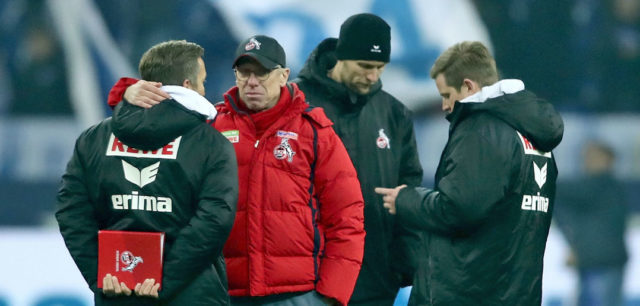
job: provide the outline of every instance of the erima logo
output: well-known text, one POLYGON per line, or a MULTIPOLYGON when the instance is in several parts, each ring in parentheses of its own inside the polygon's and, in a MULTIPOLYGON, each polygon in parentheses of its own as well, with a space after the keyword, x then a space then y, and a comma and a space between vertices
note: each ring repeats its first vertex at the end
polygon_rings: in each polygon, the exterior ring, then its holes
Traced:
POLYGON ((534 176, 535 180, 539 187, 541 189, 544 184, 545 184, 547 175, 547 163, 545 163, 540 169, 537 165, 534 160, 533 164, 534 168, 534 176))
POLYGON ((549 158, 551 158, 551 152, 543 152, 536 149, 530 141, 517 131, 516 131, 522 143, 524 151, 525 154, 541 156, 549 158))
POLYGON ((140 170, 133 166, 122 160, 122 164, 126 180, 134 184, 135 184, 141 188, 150 183, 154 182, 159 168, 160 162, 157 162, 151 165, 140 170))
MULTIPOLYGON (((549 204, 549 198, 540 195, 540 191, 535 195, 524 195, 522 200, 521 209, 525 210, 547 212, 549 204)), ((541 168, 533 161, 534 177, 535 181, 539 187, 541 189, 546 182, 547 174, 547 162, 541 168)))
POLYGON ((134 191, 130 194, 111 195, 113 209, 120 210, 140 210, 149 211, 168 212, 172 212, 172 202, 171 198, 140 195, 137 191, 134 191))
POLYGON ((371 47, 370 52, 376 53, 380 53, 382 52, 380 48, 380 45, 372 45, 372 49, 371 47))
POLYGON ((522 200, 521 209, 523 210, 536 211, 547 212, 549 204, 549 199, 543 196, 540 196, 540 194, 538 191, 537 195, 524 195, 522 200))
POLYGON ((120 156, 140 158, 149 158, 172 159, 176 159, 181 138, 181 136, 170 142, 163 147, 155 150, 139 150, 128 146, 121 142, 112 133, 107 147, 106 156, 120 156))

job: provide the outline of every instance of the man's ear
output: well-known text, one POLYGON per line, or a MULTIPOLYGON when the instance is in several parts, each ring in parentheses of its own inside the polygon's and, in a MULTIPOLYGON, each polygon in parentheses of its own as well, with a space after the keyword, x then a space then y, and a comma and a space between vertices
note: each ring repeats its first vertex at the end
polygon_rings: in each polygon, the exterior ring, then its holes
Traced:
POLYGON ((281 86, 285 86, 288 80, 290 73, 290 69, 288 68, 283 68, 282 70, 281 68, 281 73, 279 77, 280 77, 280 84, 281 86))
POLYGON ((183 87, 190 89, 192 89, 192 85, 189 79, 185 79, 182 84, 183 87))
POLYGON ((461 87, 461 92, 465 91, 470 94, 473 94, 481 90, 480 86, 474 81, 470 79, 465 78, 461 87))

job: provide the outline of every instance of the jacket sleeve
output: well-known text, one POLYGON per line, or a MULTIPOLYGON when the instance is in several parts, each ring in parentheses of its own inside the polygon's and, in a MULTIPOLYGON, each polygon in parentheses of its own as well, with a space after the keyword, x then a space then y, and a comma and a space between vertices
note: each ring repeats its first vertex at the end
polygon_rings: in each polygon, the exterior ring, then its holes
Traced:
POLYGON ((401 123, 401 127, 399 130, 401 134, 399 135, 403 145, 401 154, 402 154, 399 177, 399 185, 405 184, 409 186, 418 186, 422 183, 423 175, 423 170, 420 162, 419 157, 413 123, 411 119, 411 114, 406 108, 403 112, 401 123))
POLYGON ((217 146, 207 147, 207 150, 211 152, 205 166, 205 176, 198 197, 198 206, 195 214, 191 219, 188 225, 181 229, 169 252, 165 255, 163 271, 163 288, 160 293, 160 299, 168 299, 178 292, 215 261, 217 256, 221 254, 223 246, 227 239, 234 221, 238 194, 238 183, 237 164, 234 150, 231 144, 219 134, 217 146))
POLYGON ((95 214, 95 206, 90 200, 85 173, 85 167, 80 150, 84 137, 80 136, 76 143, 72 157, 67 165, 66 171, 62 177, 62 183, 57 195, 57 210, 55 214, 63 239, 75 263, 92 291, 97 292, 98 232, 99 227, 95 214))
MULTIPOLYGON (((414 272, 418 268, 417 259, 422 256, 423 252, 421 251, 422 243, 421 231, 414 229, 407 228, 402 222, 394 222, 394 227, 393 240, 390 246, 391 262, 391 267, 394 272, 400 279, 400 286, 407 286, 412 284, 414 272)), ((423 170, 420 163, 413 123, 411 119, 411 112, 405 108, 402 109, 398 138, 402 142, 399 172, 399 181, 397 185, 405 184, 412 187, 421 185, 423 177, 423 170)))
POLYGON ((353 291, 357 277, 361 267, 364 250, 364 239, 365 235, 363 214, 364 204, 358 179, 352 163, 343 144, 330 126, 318 130, 318 141, 317 162, 315 172, 315 185, 317 198, 320 206, 319 223, 325 230, 325 247, 319 268, 319 280, 315 288, 320 294, 337 300, 343 305, 347 304, 353 291))
POLYGON ((449 151, 444 156, 438 171, 444 171, 434 191, 429 191, 422 188, 406 188, 401 190, 396 200, 397 214, 402 222, 416 228, 444 235, 452 235, 468 233, 481 224, 491 215, 497 204, 505 196, 509 186, 511 173, 510 161, 504 154, 504 148, 499 148, 491 143, 482 135, 476 131, 469 131, 458 139, 453 139, 449 144, 449 151))
POLYGON ((118 80, 111 89, 109 93, 107 103, 112 109, 123 100, 124 93, 128 87, 136 83, 139 79, 124 77, 118 80))

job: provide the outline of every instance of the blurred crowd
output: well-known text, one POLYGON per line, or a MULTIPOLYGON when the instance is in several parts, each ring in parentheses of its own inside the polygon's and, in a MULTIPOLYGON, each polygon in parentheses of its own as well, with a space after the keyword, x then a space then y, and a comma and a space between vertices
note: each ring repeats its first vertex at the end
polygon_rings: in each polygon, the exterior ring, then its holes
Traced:
MULTIPOLYGON (((529 87, 551 101, 562 111, 591 112, 639 112, 640 108, 637 98, 640 94, 640 18, 640 0, 562 0, 556 1, 534 0, 475 0, 475 5, 489 32, 502 77, 523 79, 529 87)), ((61 39, 55 30, 48 6, 56 1, 32 0, 5 0, 0 3, 0 36, 2 40, 0 47, 0 117, 25 116, 73 115, 69 94, 68 72, 61 39)), ((233 56, 229 53, 237 43, 221 15, 209 1, 159 0, 150 5, 142 1, 94 1, 121 51, 133 66, 145 48, 155 42, 178 37, 198 42, 212 55, 205 58, 207 67, 213 71, 224 71, 233 56)), ((233 81, 230 73, 214 73, 215 77, 207 84, 209 96, 219 96, 233 81)))
MULTIPOLYGON (((65 58, 63 38, 54 23, 51 6, 57 5, 58 1, 34 0, 5 0, 0 3, 0 63, 0 118, 19 116, 74 116, 74 110, 71 103, 69 78, 68 63, 69 58, 65 58)), ((210 56, 205 58, 207 67, 213 71, 221 71, 227 68, 232 56, 232 51, 238 42, 231 34, 219 12, 207 1, 162 0, 154 1, 152 5, 144 1, 113 0, 93 2, 101 14, 111 36, 132 67, 136 67, 138 59, 149 46, 164 40, 179 38, 197 42, 207 49, 210 56)), ((207 91, 221 94, 233 81, 233 74, 217 73, 207 85, 207 91)), ((99 75, 104 84, 113 83, 108 75, 99 75)), ((108 88, 103 88, 103 99, 107 96, 108 88)))
POLYGON ((495 49, 496 60, 500 63, 503 76, 524 79, 533 91, 545 94, 560 110, 582 112, 639 112, 640 87, 636 85, 640 82, 640 0, 563 0, 555 1, 533 0, 482 0, 475 3, 488 28, 495 49))

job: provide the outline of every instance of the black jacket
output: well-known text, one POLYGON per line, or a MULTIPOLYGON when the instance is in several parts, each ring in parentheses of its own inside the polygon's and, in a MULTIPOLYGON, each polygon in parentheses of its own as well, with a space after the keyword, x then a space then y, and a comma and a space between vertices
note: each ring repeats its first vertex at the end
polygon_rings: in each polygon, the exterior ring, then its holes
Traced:
POLYGON ((401 284, 401 275, 410 280, 414 268, 409 261, 411 248, 418 240, 415 235, 405 235, 404 230, 395 224, 395 217, 387 213, 383 206, 381 197, 373 191, 375 187, 395 187, 402 184, 417 186, 422 182, 422 170, 418 157, 411 113, 402 103, 381 89, 382 85, 379 81, 368 95, 358 95, 342 84, 334 81, 327 76, 327 71, 336 64, 335 51, 337 39, 329 38, 320 43, 310 56, 295 82, 297 83, 311 105, 323 107, 327 115, 334 123, 333 127, 345 146, 356 169, 360 181, 365 204, 364 212, 366 237, 363 264, 350 303, 369 301, 379 306, 381 299, 392 302, 401 284))
POLYGON ((137 305, 144 303, 170 305, 225 305, 229 304, 225 267, 222 250, 234 220, 238 193, 237 165, 234 150, 228 140, 205 122, 204 116, 185 108, 174 100, 168 100, 146 111, 123 102, 116 107, 113 118, 109 118, 83 132, 77 140, 73 155, 62 178, 62 185, 58 194, 58 208, 56 214, 62 236, 75 262, 95 296, 96 304, 137 305), (165 240, 162 287, 160 301, 133 297, 112 299, 105 297, 97 286, 97 233, 100 229, 138 231, 165 232, 165 240), (145 210, 124 209, 115 203, 114 197, 135 195, 171 199, 172 206, 145 210), (141 112, 147 112, 148 121, 137 121, 135 115, 141 112), (134 180, 131 172, 136 172, 147 179, 134 180))
POLYGON ((404 223, 429 232, 425 240, 427 252, 421 259, 410 298, 410 305, 541 305, 542 264, 552 213, 558 172, 551 151, 561 142, 564 123, 551 104, 524 90, 524 85, 519 80, 505 80, 484 88, 482 92, 463 100, 484 103, 456 103, 453 112, 446 117, 450 122, 449 138, 440 160, 435 177, 436 189, 406 188, 401 190, 396 200, 397 215, 404 223), (503 93, 503 95, 487 99, 485 95, 503 93))

